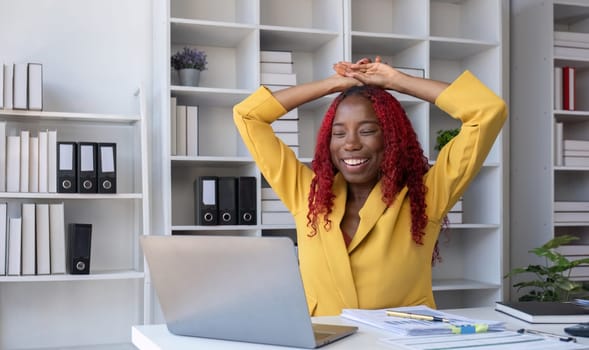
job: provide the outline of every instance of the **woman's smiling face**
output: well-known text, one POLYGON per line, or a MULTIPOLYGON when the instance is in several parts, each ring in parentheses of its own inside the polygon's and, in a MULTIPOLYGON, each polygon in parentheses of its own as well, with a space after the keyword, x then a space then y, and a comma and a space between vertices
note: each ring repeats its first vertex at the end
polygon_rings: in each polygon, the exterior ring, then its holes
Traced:
POLYGON ((369 100, 364 97, 356 95, 351 95, 342 100, 338 107, 333 121, 330 145, 331 160, 335 166, 342 174, 348 183, 368 185, 372 186, 377 183, 384 152, 383 134, 377 117, 369 100))

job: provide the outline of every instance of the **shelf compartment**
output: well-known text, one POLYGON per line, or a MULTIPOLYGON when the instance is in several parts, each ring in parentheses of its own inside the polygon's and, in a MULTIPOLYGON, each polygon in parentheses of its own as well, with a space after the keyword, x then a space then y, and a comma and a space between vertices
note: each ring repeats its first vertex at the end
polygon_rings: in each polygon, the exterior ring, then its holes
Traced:
POLYGON ((70 274, 50 275, 34 275, 29 276, 25 275, 17 276, 0 276, 0 283, 11 283, 34 282, 53 282, 76 281, 88 281, 130 279, 143 279, 145 275, 144 272, 129 270, 122 270, 120 271, 91 271, 91 273, 86 275, 74 275, 70 274))
POLYGON ((25 117, 32 121, 52 121, 75 121, 77 122, 84 121, 100 123, 110 123, 133 124, 140 121, 140 116, 136 115, 99 114, 87 113, 58 112, 44 111, 16 110, 4 110, 0 109, 0 117, 6 120, 18 122, 22 122, 24 117, 25 117))
POLYGON ((341 31, 343 27, 342 21, 343 15, 343 7, 342 0, 300 0, 296 1, 286 0, 260 0, 260 25, 286 26, 297 28, 316 29, 334 31, 341 31))
POLYGON ((430 35, 434 36, 499 42, 501 35, 501 29, 500 25, 501 21, 497 20, 501 18, 501 2, 491 1, 469 0, 456 1, 438 0, 432 0, 430 3, 430 35))
POLYGON ((257 0, 217 0, 213 1, 207 0, 170 0, 170 13, 171 17, 186 17, 187 19, 202 20, 208 20, 222 22, 249 24, 256 24, 258 21, 257 6, 257 0))
POLYGON ((359 31, 388 34, 395 33, 421 37, 427 36, 427 16, 424 16, 424 7, 426 3, 424 0, 351 0, 351 31, 359 31))

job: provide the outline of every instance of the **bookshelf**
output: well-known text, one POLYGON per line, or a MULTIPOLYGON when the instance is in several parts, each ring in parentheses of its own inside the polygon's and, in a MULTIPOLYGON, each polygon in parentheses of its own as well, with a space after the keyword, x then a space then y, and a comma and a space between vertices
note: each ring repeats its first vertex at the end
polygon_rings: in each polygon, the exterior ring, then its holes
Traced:
MULTIPOLYGON (((159 116, 152 161, 154 172, 154 211, 163 213, 153 220, 153 230, 167 235, 178 234, 283 235, 294 236, 294 225, 264 225, 261 221, 261 197, 264 181, 240 139, 232 120, 232 107, 260 85, 260 50, 284 50, 292 52, 294 70, 299 84, 332 75, 331 66, 338 61, 378 55, 397 66, 422 69, 429 78, 451 81, 468 68, 499 95, 504 95, 504 22, 505 2, 500 0, 476 0, 454 1, 430 0, 306 0, 295 3, 287 0, 207 1, 167 0, 156 6, 155 57, 156 112, 159 116), (195 226, 193 184, 197 176, 213 174, 219 176, 254 176, 257 180, 258 224, 254 226, 195 226), (199 105, 199 155, 192 157, 170 155, 170 98, 175 96, 178 104, 199 105), (177 86, 169 66, 169 57, 185 45, 207 51, 209 66, 202 74, 199 87, 177 86)), ((505 221, 503 208, 506 167, 504 160, 504 136, 500 135, 484 166, 464 197, 463 223, 452 226, 448 235, 441 235, 441 250, 444 262, 434 268, 434 290, 439 307, 488 306, 503 298, 505 221)), ((455 122, 435 107, 414 98, 397 94, 413 123, 427 155, 434 163, 437 153, 434 149, 437 130, 458 127, 455 122)), ((299 157, 308 164, 311 160, 318 126, 333 96, 329 96, 299 107, 299 157)))
POLYGON ((145 91, 140 87, 132 97, 138 107, 136 113, 128 115, 17 110, 0 110, 0 121, 6 121, 6 135, 12 135, 21 130, 29 130, 32 136, 45 129, 57 131, 57 141, 113 142, 117 143, 117 193, 110 194, 100 193, 85 194, 77 193, 0 192, 0 202, 7 202, 9 216, 21 216, 21 203, 64 203, 64 221, 67 229, 67 223, 91 223, 92 227, 90 274, 84 275, 63 274, 0 276, 0 348, 7 349, 23 348, 104 347, 129 342, 131 325, 143 323, 144 295, 150 295, 144 284, 143 257, 139 245, 139 236, 149 234, 149 181, 145 91))
POLYGON ((570 165, 563 161, 563 140, 589 140, 589 105, 585 98, 589 81, 589 49, 574 55, 559 53, 558 47, 562 45, 562 36, 585 38, 571 46, 589 45, 589 4, 585 1, 565 1, 557 0, 541 2, 518 0, 511 3, 512 23, 512 97, 511 114, 518 117, 511 120, 512 145, 511 206, 512 210, 511 231, 511 256, 512 266, 526 266, 533 262, 534 257, 526 252, 556 236, 570 234, 580 238, 574 244, 585 245, 584 252, 589 254, 589 212, 585 219, 563 222, 555 214, 560 208, 559 202, 589 202, 589 166, 570 165), (576 104, 574 110, 565 110, 562 106, 562 95, 558 98, 556 94, 563 90, 556 88, 560 77, 555 74, 555 68, 572 67, 576 70, 575 76, 576 104))

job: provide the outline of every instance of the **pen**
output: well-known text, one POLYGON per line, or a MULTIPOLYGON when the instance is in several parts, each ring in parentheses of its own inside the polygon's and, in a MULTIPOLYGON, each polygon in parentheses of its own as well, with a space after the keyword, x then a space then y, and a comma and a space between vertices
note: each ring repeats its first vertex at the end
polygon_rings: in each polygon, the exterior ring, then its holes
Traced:
POLYGON ((543 331, 534 330, 530 329, 523 329, 523 328, 516 331, 521 334, 527 333, 530 334, 538 335, 551 338, 555 338, 561 341, 566 342, 577 342, 576 338, 568 336, 562 336, 558 334, 551 333, 543 331))
POLYGON ((412 313, 400 312, 388 310, 386 313, 387 316, 391 316, 405 318, 421 320, 439 322, 450 322, 449 320, 441 317, 434 316, 428 315, 424 315, 412 313))

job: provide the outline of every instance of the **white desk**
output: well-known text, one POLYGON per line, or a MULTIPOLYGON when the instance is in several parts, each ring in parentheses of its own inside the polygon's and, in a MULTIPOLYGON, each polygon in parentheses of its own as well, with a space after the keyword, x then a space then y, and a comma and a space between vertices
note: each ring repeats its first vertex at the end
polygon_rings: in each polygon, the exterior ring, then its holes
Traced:
MULTIPOLYGON (((215 350, 248 350, 258 349, 279 350, 292 349, 286 347, 216 340, 201 338, 178 336, 171 334, 163 324, 156 325, 141 325, 132 327, 132 342, 139 350, 196 350, 200 349, 215 350)), ((378 339, 391 336, 391 334, 373 327, 351 322, 336 316, 331 317, 316 317, 312 320, 317 323, 338 324, 352 324, 360 327, 357 333, 321 348, 327 349, 352 350, 364 349, 385 350, 395 349, 391 346, 379 343, 378 339)), ((471 308, 469 309, 454 309, 445 311, 471 318, 479 319, 500 320, 506 322, 507 329, 512 330, 527 328, 545 331, 558 334, 566 335, 563 330, 565 324, 555 324, 533 325, 516 319, 499 312, 494 311, 493 308, 471 308)), ((589 338, 576 337, 579 344, 588 344, 589 350, 589 338)))

